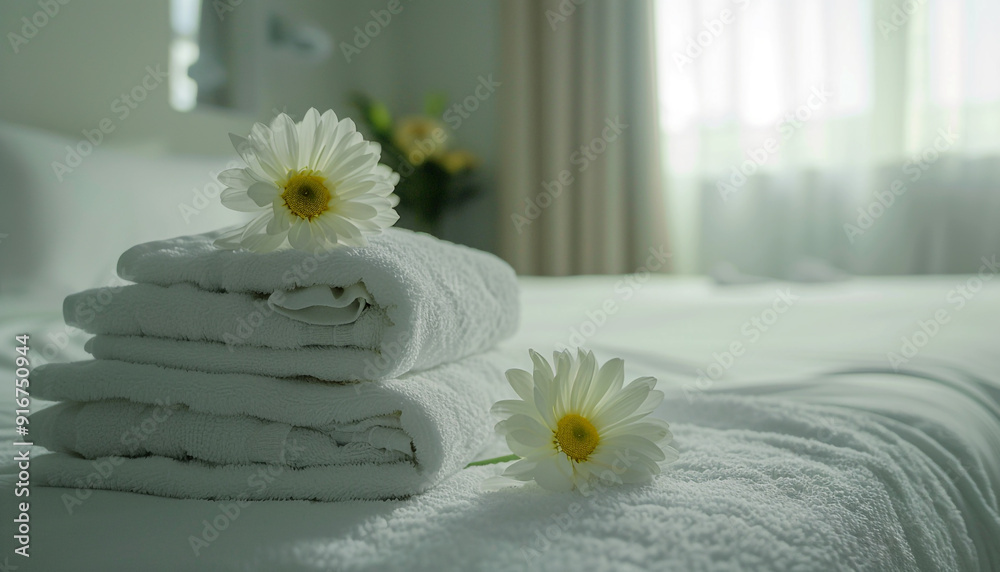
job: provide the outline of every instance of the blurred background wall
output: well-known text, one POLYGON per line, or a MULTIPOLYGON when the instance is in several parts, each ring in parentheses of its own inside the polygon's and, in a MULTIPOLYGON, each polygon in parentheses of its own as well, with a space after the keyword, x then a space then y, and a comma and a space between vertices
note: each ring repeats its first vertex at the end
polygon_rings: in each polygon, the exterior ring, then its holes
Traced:
MULTIPOLYGON (((335 0, 14 0, 0 3, 0 26, 6 44, 0 51, 0 121, 64 135, 68 140, 31 159, 41 161, 106 122, 102 147, 153 157, 165 154, 213 157, 222 163, 236 158, 226 133, 247 133, 253 121, 266 122, 282 111, 299 120, 310 105, 367 123, 351 97, 361 92, 384 103, 395 119, 414 114, 447 119, 426 104, 428 94, 441 93, 447 105, 469 101, 473 107, 452 130, 449 144, 478 156, 478 196, 453 208, 430 230, 443 238, 499 253, 524 275, 634 272, 654 250, 670 253, 661 270, 710 274, 723 281, 769 277, 825 279, 843 274, 915 274, 971 272, 1000 250, 1000 76, 996 72, 1000 4, 992 0, 854 0, 335 0), (198 86, 196 100, 183 85, 198 86), (138 89, 143 101, 125 100, 138 89)), ((42 180, 58 198, 67 187, 42 164, 42 180)), ((409 216, 401 204, 401 225, 420 228, 409 216)))
MULTIPOLYGON (((420 112, 426 92, 441 91, 454 101, 473 93, 482 75, 499 80, 498 1, 446 0, 431 2, 399 1, 400 11, 358 52, 345 56, 341 43, 355 44, 356 28, 362 28, 389 5, 387 0, 321 2, 305 0, 222 0, 204 5, 221 20, 236 21, 248 30, 268 26, 275 16, 288 28, 300 26, 325 31, 331 50, 322 58, 304 57, 288 46, 267 44, 252 54, 256 88, 248 109, 226 109, 200 105, 188 112, 172 109, 167 81, 159 84, 123 118, 121 95, 143 81, 149 71, 168 73, 176 24, 171 22, 171 0, 74 0, 63 5, 53 0, 55 15, 36 16, 49 2, 19 1, 0 3, 0 26, 7 44, 0 52, 0 119, 80 138, 83 129, 94 129, 103 118, 113 119, 115 128, 100 145, 151 154, 165 152, 209 154, 236 158, 226 133, 248 133, 251 121, 267 121, 280 111, 299 119, 308 107, 330 108, 342 115, 356 114, 349 104, 350 93, 360 90, 384 101, 395 113, 420 112), (23 18, 46 24, 26 28, 23 18), (11 32, 27 41, 11 39, 11 32)), ((475 200, 446 215, 441 232, 445 238, 495 251, 496 227, 492 189, 486 188, 475 200)), ((497 98, 491 96, 463 121, 455 135, 458 141, 480 157, 487 188, 497 161, 497 98)))

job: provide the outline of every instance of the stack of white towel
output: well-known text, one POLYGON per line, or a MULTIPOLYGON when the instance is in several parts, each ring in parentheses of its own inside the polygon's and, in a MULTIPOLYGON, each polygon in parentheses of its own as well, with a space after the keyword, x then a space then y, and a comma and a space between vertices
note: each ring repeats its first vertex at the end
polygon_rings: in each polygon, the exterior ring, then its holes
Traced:
POLYGON ((422 492, 474 459, 492 434, 488 408, 507 393, 500 356, 488 350, 516 330, 519 317, 518 288, 513 270, 495 256, 393 227, 373 239, 367 248, 341 248, 315 254, 289 250, 265 254, 215 249, 215 233, 148 243, 132 248, 119 258, 118 274, 135 283, 113 291, 87 291, 67 297, 63 308, 67 323, 96 335, 85 346, 95 360, 42 366, 33 373, 34 395, 60 403, 33 414, 31 422, 36 442, 55 452, 36 459, 34 473, 43 485, 113 489, 187 498, 293 499, 335 500, 396 498, 422 492))

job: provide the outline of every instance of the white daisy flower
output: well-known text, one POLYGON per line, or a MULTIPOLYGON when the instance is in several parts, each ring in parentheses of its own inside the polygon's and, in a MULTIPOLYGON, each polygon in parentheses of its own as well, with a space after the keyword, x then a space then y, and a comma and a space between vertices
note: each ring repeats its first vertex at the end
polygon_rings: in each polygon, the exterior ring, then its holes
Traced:
MULTIPOLYGON (((598 369, 593 352, 579 352, 575 360, 568 350, 554 353, 555 372, 542 355, 530 350, 534 373, 512 368, 506 375, 510 384, 521 399, 500 401, 494 405, 492 412, 509 417, 497 424, 497 430, 504 436, 511 451, 521 459, 507 467, 502 477, 519 481, 535 481, 544 488, 557 491, 583 489, 597 480, 609 483, 643 483, 660 473, 660 464, 670 463, 678 458, 678 451, 667 445, 672 439, 668 424, 660 419, 647 417, 663 400, 663 393, 654 389, 657 380, 651 377, 638 378, 622 389, 625 363, 620 359, 612 359, 598 369)), ((495 480, 488 486, 498 486, 495 480)))
POLYGON ((289 246, 296 249, 311 251, 336 245, 366 246, 367 238, 394 224, 399 218, 394 208, 399 198, 391 193, 400 176, 378 162, 381 150, 378 144, 365 141, 350 118, 339 119, 332 110, 320 115, 316 109, 308 109, 301 123, 295 124, 287 114, 277 115, 270 127, 256 123, 247 138, 230 134, 232 142, 248 167, 223 171, 218 178, 227 188, 220 194, 222 203, 232 210, 261 213, 244 227, 223 235, 215 243, 222 248, 245 248, 258 252, 266 252, 289 246))

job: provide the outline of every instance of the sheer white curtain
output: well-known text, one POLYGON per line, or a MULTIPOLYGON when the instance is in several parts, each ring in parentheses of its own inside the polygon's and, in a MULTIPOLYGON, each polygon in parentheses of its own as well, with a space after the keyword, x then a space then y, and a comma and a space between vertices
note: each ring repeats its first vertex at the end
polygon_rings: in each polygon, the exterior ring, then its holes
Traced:
POLYGON ((724 260, 747 272, 783 276, 800 260, 816 257, 856 273, 907 273, 976 271, 981 257, 1000 253, 1000 79, 999 1, 987 0, 659 0, 656 19, 659 91, 675 261, 681 271, 703 271, 724 260))

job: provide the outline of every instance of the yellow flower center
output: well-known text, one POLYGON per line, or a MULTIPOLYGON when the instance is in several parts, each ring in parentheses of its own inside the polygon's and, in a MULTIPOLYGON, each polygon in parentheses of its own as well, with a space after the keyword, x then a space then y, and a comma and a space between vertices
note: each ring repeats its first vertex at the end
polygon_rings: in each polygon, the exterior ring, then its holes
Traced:
POLYGON ((597 430, 589 420, 577 414, 570 413, 564 416, 558 421, 555 436, 559 449, 574 461, 579 462, 585 461, 598 445, 600 438, 597 430))
POLYGON ((325 183, 325 178, 310 170, 303 170, 289 177, 281 197, 290 211, 297 216, 303 219, 311 220, 329 209, 329 203, 332 196, 325 183))

